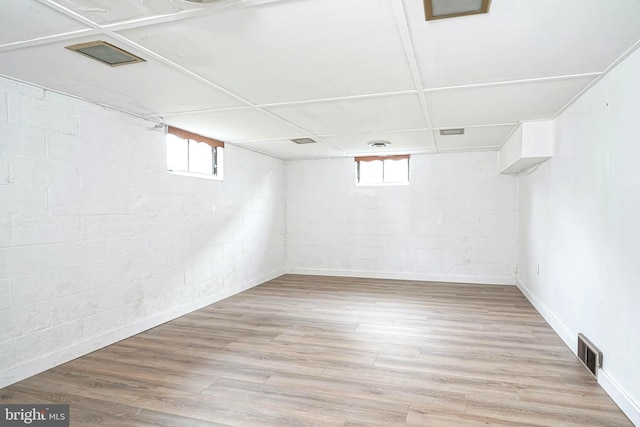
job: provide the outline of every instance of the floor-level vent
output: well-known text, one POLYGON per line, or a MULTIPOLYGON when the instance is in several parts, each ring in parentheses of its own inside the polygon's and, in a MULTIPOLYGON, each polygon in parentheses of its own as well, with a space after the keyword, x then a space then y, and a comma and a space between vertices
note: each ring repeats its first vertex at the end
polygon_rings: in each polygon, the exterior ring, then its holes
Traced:
POLYGON ((601 351, 580 332, 578 335, 578 357, 580 360, 592 374, 596 379, 598 368, 602 367, 602 362, 603 356, 601 351))

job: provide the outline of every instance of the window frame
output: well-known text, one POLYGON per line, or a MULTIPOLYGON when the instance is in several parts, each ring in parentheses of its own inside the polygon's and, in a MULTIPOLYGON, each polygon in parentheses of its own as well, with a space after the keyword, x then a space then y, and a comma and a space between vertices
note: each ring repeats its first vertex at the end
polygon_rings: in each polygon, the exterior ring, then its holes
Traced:
POLYGON ((397 155, 365 156, 353 157, 356 164, 356 186, 384 186, 405 185, 409 185, 410 181, 410 155, 406 154, 407 155, 397 155), (384 182, 384 160, 407 160, 407 174, 406 181, 398 182, 384 182), (371 162, 374 161, 382 161, 382 181, 378 182, 361 182, 361 162, 371 162))
POLYGON ((167 170, 171 173, 196 177, 222 180, 223 165, 221 164, 223 160, 223 156, 219 149, 224 149, 224 142, 171 126, 167 126, 166 134, 174 136, 186 142, 187 148, 187 170, 173 169, 169 169, 169 163, 167 158, 167 170), (203 143, 210 146, 212 151, 211 155, 212 167, 212 174, 193 171, 190 168, 191 146, 191 142, 199 143, 203 143))

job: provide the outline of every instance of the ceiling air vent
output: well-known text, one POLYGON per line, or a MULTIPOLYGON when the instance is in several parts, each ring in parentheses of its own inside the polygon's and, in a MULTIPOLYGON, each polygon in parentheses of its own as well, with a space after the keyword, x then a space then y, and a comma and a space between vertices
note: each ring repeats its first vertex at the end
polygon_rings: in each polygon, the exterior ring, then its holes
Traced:
POLYGON ((368 142, 368 145, 374 148, 383 148, 389 146, 391 143, 389 141, 379 140, 376 140, 368 142))
POLYGON ((459 135, 463 135, 464 133, 464 128, 458 128, 456 129, 441 129, 440 131, 440 135, 442 136, 459 135))
POLYGON ((316 143, 316 141, 310 138, 298 138, 294 139, 291 139, 291 141, 297 144, 309 144, 316 143))
POLYGON ((601 351, 590 341, 582 334, 578 333, 578 358, 587 368, 596 379, 597 377, 598 368, 602 367, 602 362, 603 356, 601 351))
POLYGON ((145 62, 145 60, 122 49, 103 41, 95 41, 91 42, 67 46, 65 48, 76 52, 105 64, 113 67, 118 66, 141 62, 145 62))

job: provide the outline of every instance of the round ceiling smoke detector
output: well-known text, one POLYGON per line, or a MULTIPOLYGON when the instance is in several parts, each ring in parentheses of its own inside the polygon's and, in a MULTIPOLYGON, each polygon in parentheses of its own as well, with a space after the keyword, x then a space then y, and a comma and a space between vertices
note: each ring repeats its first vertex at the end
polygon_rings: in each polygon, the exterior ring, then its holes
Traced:
POLYGON ((376 140, 368 142, 368 145, 374 148, 383 148, 389 146, 391 143, 389 141, 381 140, 376 140))

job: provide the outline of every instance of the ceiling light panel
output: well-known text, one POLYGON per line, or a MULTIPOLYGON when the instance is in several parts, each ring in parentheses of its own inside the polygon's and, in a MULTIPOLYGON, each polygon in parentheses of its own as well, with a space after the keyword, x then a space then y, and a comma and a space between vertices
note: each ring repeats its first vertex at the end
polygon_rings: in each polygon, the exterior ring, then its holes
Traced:
POLYGON ((325 0, 279 2, 258 7, 233 11, 223 14, 212 14, 196 18, 124 30, 119 33, 247 99, 255 104, 262 104, 410 90, 415 89, 395 20, 392 5, 388 0, 325 0))
POLYGON ((303 144, 313 144, 317 142, 313 139, 309 138, 296 138, 290 140, 295 143, 300 145, 303 144))
POLYGON ((381 132, 391 130, 405 130, 422 129, 426 127, 417 95, 413 94, 397 95, 300 104, 282 105, 270 107, 265 107, 271 112, 317 135, 324 135, 366 132, 381 132))
POLYGON ((2 1, 2 15, 0 29, 0 45, 29 40, 50 36, 62 33, 66 33, 86 30, 89 31, 89 28, 68 17, 63 14, 35 1, 13 0, 11 1, 2 1))
POLYGON ((488 12, 491 0, 424 0, 425 12, 426 19, 430 20, 448 18, 484 13, 488 12))
POLYGON ((68 46, 66 48, 107 65, 112 66, 119 66, 132 64, 140 62, 145 62, 145 60, 125 50, 104 41, 94 41, 92 42, 84 43, 68 46))
POLYGON ((431 117, 433 126, 437 128, 445 128, 476 125, 516 123, 525 120, 549 119, 563 107, 595 77, 582 77, 578 78, 509 84, 503 85, 473 87, 444 90, 427 91, 425 95, 430 106, 431 117))

